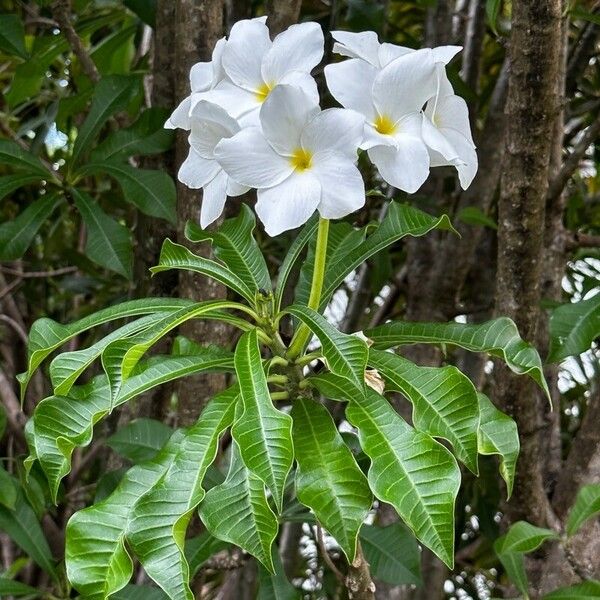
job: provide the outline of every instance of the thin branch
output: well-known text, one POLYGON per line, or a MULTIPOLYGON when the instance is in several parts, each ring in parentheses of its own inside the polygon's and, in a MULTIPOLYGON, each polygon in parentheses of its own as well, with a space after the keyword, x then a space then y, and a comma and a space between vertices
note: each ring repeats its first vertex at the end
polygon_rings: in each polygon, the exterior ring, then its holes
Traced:
POLYGON ((600 236, 576 232, 574 233, 569 233, 566 242, 566 250, 575 250, 581 248, 595 248, 600 247, 600 236))
POLYGON ((323 534, 321 526, 318 523, 316 526, 316 536, 317 542, 319 549, 324 561, 340 583, 345 584, 345 577, 337 567, 330 557, 324 542, 323 534))
POLYGON ((12 387, 3 370, 0 368, 0 397, 5 407, 8 423, 11 429, 20 442, 25 443, 23 431, 23 427, 27 419, 25 415, 21 409, 19 401, 12 387))
POLYGON ((54 0, 52 3, 52 12, 54 17, 59 24, 60 28, 63 32, 73 52, 77 57, 84 72, 93 83, 98 83, 101 78, 96 66, 92 60, 84 47, 81 39, 76 32, 71 22, 71 11, 70 0, 54 0))
POLYGON ((40 271, 22 272, 8 267, 0 266, 0 271, 7 274, 17 276, 21 278, 49 278, 75 272, 77 271, 77 267, 71 266, 48 271, 40 271))
POLYGON ((4 314, 0 314, 0 321, 6 322, 17 334, 24 344, 26 347, 28 340, 27 334, 23 327, 17 322, 9 316, 4 314))

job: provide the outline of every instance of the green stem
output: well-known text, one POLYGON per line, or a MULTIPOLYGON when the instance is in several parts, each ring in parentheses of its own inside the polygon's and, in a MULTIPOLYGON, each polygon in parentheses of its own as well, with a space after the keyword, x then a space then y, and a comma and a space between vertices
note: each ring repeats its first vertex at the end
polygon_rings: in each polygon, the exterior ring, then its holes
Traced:
MULTIPOLYGON (((308 303, 308 307, 318 312, 321 301, 321 295, 323 287, 325 271, 328 240, 329 220, 321 217, 319 221, 315 254, 315 258, 311 290, 308 303)), ((287 354, 290 359, 297 358, 303 351, 307 342, 309 341, 311 333, 309 329, 303 322, 298 328, 291 343, 287 354)))

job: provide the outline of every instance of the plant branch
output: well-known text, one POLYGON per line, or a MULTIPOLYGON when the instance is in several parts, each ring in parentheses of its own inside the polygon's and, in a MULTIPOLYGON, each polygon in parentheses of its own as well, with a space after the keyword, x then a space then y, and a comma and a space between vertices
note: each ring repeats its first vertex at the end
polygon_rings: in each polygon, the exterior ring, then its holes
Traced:
POLYGON ((566 240, 566 250, 575 250, 581 248, 595 248, 600 247, 600 235, 595 235, 576 232, 573 233, 569 233, 566 240))

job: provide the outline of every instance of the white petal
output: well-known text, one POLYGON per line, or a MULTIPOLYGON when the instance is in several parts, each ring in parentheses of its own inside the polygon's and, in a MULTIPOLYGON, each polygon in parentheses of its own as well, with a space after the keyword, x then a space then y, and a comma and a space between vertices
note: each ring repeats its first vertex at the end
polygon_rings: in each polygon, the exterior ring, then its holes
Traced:
POLYGON ((333 45, 333 52, 352 58, 359 58, 364 60, 376 67, 380 66, 379 62, 378 51, 380 46, 376 32, 370 31, 358 32, 332 31, 331 35, 337 43, 333 45))
POLYGON ((395 59, 415 51, 414 49, 393 44, 387 43, 382 43, 379 49, 378 55, 379 57, 379 62, 382 68, 386 66, 395 59))
POLYGON ((217 41, 213 50, 212 57, 212 69, 213 73, 211 87, 214 87, 227 76, 223 68, 222 62, 222 58, 226 43, 226 38, 224 37, 217 41))
POLYGON ((444 64, 448 64, 454 57, 457 54, 462 50, 462 46, 445 45, 447 46, 443 46, 435 47, 432 50, 435 63, 436 62, 440 62, 444 64))
POLYGON ((191 126, 189 114, 190 112, 192 100, 190 96, 188 96, 179 104, 165 123, 164 128, 171 129, 180 128, 185 130, 189 130, 191 126))
POLYGON ((373 102, 379 113, 395 120, 410 112, 421 109, 427 100, 437 92, 437 78, 431 49, 422 49, 400 57, 393 61, 378 73, 373 83, 373 102))
POLYGON ((293 71, 308 73, 322 60, 324 49, 324 41, 322 29, 317 23, 310 22, 291 25, 288 29, 276 36, 271 47, 265 55, 262 65, 262 79, 268 83, 279 83, 286 74, 293 71))
POLYGON ((256 188, 265 188, 275 186, 289 176, 293 170, 293 166, 289 160, 276 153, 258 128, 248 128, 241 131, 231 138, 221 140, 215 148, 214 153, 219 163, 228 175, 238 183, 256 188))
POLYGON ((258 216, 264 225, 267 233, 271 236, 275 236, 284 231, 296 228, 305 223, 315 211, 321 199, 321 186, 318 179, 308 170, 301 172, 297 171, 278 185, 267 189, 258 189, 258 198, 255 209, 258 216))
POLYGON ((208 184, 204 186, 200 214, 200 224, 203 229, 213 222, 222 214, 227 196, 226 189, 228 177, 222 169, 208 184))
POLYGON ((303 129, 307 124, 320 110, 318 105, 300 88, 288 85, 278 85, 270 93, 260 109, 260 117, 263 133, 273 148, 280 154, 290 156, 300 145, 300 136, 303 129))
POLYGON ((363 115, 355 111, 347 109, 331 108, 318 114, 308 123, 301 136, 301 144, 303 148, 313 153, 326 152, 341 152, 356 161, 357 155, 357 150, 363 139, 363 129, 365 120, 363 115))
POLYGON ((227 191, 227 196, 231 196, 234 197, 239 196, 245 193, 251 189, 247 186, 240 185, 228 176, 227 188, 226 193, 227 191))
POLYGON ((282 85, 291 85, 302 89, 310 98, 313 103, 317 105, 319 104, 319 95, 316 82, 310 74, 298 71, 294 71, 285 75, 278 83, 282 85))
POLYGON ((213 78, 213 68, 211 62, 200 62, 193 65, 190 71, 190 84, 192 92, 202 92, 208 90, 211 86, 213 78))
POLYGON ((195 95, 192 101, 193 106, 197 102, 202 99, 220 106, 236 119, 244 115, 252 110, 259 110, 261 103, 255 93, 246 90, 228 81, 221 81, 215 88, 206 92, 195 95))
POLYGON ((458 152, 440 130, 432 123, 428 117, 424 117, 422 121, 422 131, 423 139, 429 148, 443 156, 446 161, 455 161, 458 157, 458 152))
POLYGON ((239 21, 233 25, 229 38, 223 51, 222 62, 224 70, 234 83, 247 90, 255 92, 263 83, 261 72, 261 65, 263 58, 271 46, 271 42, 268 29, 264 22, 254 19, 239 21))
POLYGON ((395 138, 391 135, 379 133, 371 124, 365 122, 363 133, 363 140, 360 146, 361 149, 366 150, 375 146, 395 146, 395 138))
POLYGON ((461 163, 455 165, 458 172, 460 182, 462 189, 467 189, 473 180, 478 170, 478 159, 476 151, 471 142, 460 133, 453 129, 444 129, 443 132, 457 150, 461 163))
POLYGON ((397 141, 398 147, 380 146, 369 149, 368 153, 371 160, 377 167, 382 178, 391 185, 409 193, 415 193, 427 178, 429 173, 429 155, 425 144, 417 138, 407 136, 397 141))
POLYGON ((435 116, 435 123, 441 129, 450 128, 456 130, 469 140, 472 146, 474 147, 470 126, 468 108, 466 102, 462 97, 455 95, 448 95, 439 98, 436 105, 435 116))
POLYGON ((198 189, 206 185, 220 172, 221 168, 216 160, 208 160, 202 157, 191 147, 189 153, 186 159, 182 164, 178 172, 178 179, 189 188, 198 189))
POLYGON ((224 138, 229 138, 240 130, 240 128, 236 120, 229 116, 225 110, 214 104, 203 100, 198 102, 192 111, 191 118, 191 133, 189 137, 190 144, 198 153, 201 156, 208 159, 214 159, 214 148, 219 141, 224 138))
POLYGON ((375 117, 375 111, 372 98, 372 86, 378 71, 375 67, 359 59, 351 59, 344 62, 328 65, 324 69, 328 89, 334 98, 343 106, 357 111, 364 115, 368 121, 373 121, 375 117))
POLYGON ((365 203, 366 198, 363 179, 356 165, 343 154, 329 154, 324 160, 319 161, 315 158, 313 172, 320 182, 322 190, 320 203, 318 209, 322 217, 330 219, 341 218, 361 208, 365 203))

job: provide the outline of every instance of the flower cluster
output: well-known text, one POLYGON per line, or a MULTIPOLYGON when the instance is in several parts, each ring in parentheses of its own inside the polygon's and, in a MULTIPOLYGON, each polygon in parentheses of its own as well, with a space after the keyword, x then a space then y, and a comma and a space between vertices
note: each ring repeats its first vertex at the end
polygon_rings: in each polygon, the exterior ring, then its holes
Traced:
POLYGON ((320 109, 317 85, 310 73, 323 58, 324 40, 320 25, 313 23, 294 24, 271 41, 264 17, 236 22, 227 38, 217 42, 210 62, 195 64, 190 73, 191 94, 174 110, 165 127, 189 130, 190 151, 177 176, 186 186, 203 189, 200 223, 204 228, 221 215, 227 196, 239 196, 254 187, 257 191, 256 211, 270 236, 302 225, 317 209, 323 218, 340 218, 361 208, 365 202, 364 182, 356 165, 359 149, 365 150, 382 178, 390 185, 413 194, 428 177, 430 167, 454 165, 464 190, 469 186, 477 170, 477 157, 471 134, 466 102, 454 93, 444 67, 462 48, 453 46, 416 50, 378 41, 376 33, 331 32, 335 40, 333 51, 348 59, 325 66, 325 77, 330 94, 345 108, 320 109))

